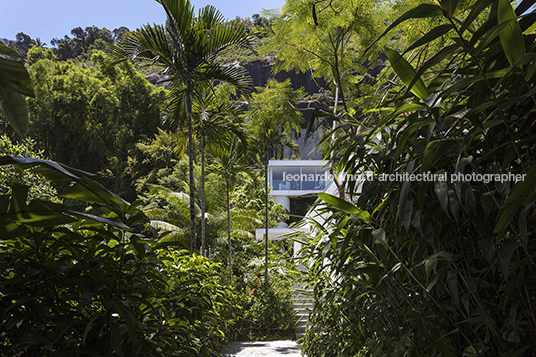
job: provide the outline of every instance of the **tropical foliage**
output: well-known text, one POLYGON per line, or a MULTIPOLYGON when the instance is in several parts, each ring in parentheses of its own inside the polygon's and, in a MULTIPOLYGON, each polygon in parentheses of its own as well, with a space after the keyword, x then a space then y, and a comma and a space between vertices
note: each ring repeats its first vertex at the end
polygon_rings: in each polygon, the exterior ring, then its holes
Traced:
POLYGON ((253 47, 263 45, 262 54, 276 61, 276 69, 310 72, 330 83, 332 91, 319 94, 325 106, 314 114, 308 129, 329 129, 320 145, 334 174, 355 178, 338 181, 338 197, 320 193, 314 234, 304 238, 303 265, 308 267, 307 282, 314 287, 315 305, 302 347, 306 356, 534 356, 536 323, 534 314, 536 165, 534 120, 536 56, 534 0, 521 1, 515 8, 508 0, 443 0, 438 2, 350 0, 287 1, 282 13, 228 22, 210 5, 196 13, 188 0, 158 0, 168 17, 166 25, 147 25, 136 31, 75 28, 69 37, 53 40, 54 49, 21 33, 10 48, 0 43, 0 97, 5 134, 0 141, 2 171, 0 177, 0 354, 18 356, 215 356, 226 339, 254 339, 293 338, 294 315, 290 307, 290 291, 295 278, 289 241, 259 244, 251 239, 255 228, 272 227, 287 219, 286 211, 269 198, 267 161, 295 149, 292 134, 301 130, 302 117, 297 104, 305 93, 292 90, 289 82, 270 82, 250 97, 241 96, 251 90, 246 72, 235 64, 252 60, 253 47), (169 90, 154 88, 136 70, 140 63, 168 72, 169 90), (24 136, 28 122, 31 140, 18 139, 11 129, 24 136), (381 72, 366 67, 376 62, 388 64, 381 72), (36 98, 28 99, 29 123, 25 116, 26 96, 33 96, 32 79, 36 98), (115 43, 111 56, 98 50, 115 43), (217 89, 214 80, 234 86, 217 89), (48 156, 71 166, 42 159, 48 156), (206 257, 194 254, 200 245, 206 257))
POLYGON ((280 83, 270 78, 265 88, 258 88, 258 93, 253 93, 251 102, 247 115, 247 121, 250 127, 250 130, 254 137, 254 145, 258 147, 258 157, 264 168, 265 192, 265 232, 264 236, 265 244, 265 281, 268 282, 268 239, 269 217, 269 207, 268 162, 270 158, 281 158, 284 148, 290 148, 297 155, 299 155, 297 147, 291 138, 294 131, 301 131, 300 125, 303 119, 297 108, 297 100, 304 95, 301 91, 294 91, 291 86, 290 79, 280 83))
POLYGON ((294 325, 296 320, 292 307, 291 296, 296 273, 292 270, 294 264, 292 251, 289 251, 285 241, 270 242, 269 251, 269 260, 268 270, 271 277, 267 285, 263 277, 264 259, 263 244, 252 242, 233 246, 234 258, 233 270, 237 295, 236 296, 236 304, 241 307, 234 316, 233 325, 228 337, 233 341, 258 341, 288 339, 295 339, 294 325))
MULTIPOLYGON (((27 170, 21 170, 13 166, 2 166, 0 169, 0 194, 7 194, 11 191, 11 187, 16 184, 29 186, 28 197, 30 199, 38 198, 46 200, 57 201, 57 191, 50 182, 37 173, 27 170)), ((24 140, 22 143, 16 143, 5 135, 0 138, 0 156, 19 156, 40 159, 44 158, 43 152, 35 151, 35 142, 29 139, 24 140)))
POLYGON ((34 96, 32 84, 26 68, 21 60, 20 55, 0 41, 0 114, 7 119, 9 123, 17 133, 18 135, 23 136, 28 132, 29 123, 28 118, 28 111, 25 96, 34 96))
POLYGON ((77 211, 71 207, 37 199, 27 202, 28 187, 17 183, 10 194, 2 196, 0 217, 3 241, 0 246, 2 276, 1 287, 0 348, 3 355, 22 356, 183 356, 216 354, 223 340, 222 321, 231 307, 229 303, 230 293, 220 282, 219 267, 207 259, 176 250, 165 244, 159 244, 141 231, 147 219, 141 211, 104 188, 97 176, 53 162, 37 159, 3 156, 0 161, 2 165, 13 164, 21 168, 32 167, 56 183, 71 183, 61 196, 84 201, 93 206, 92 213, 77 211))
POLYGON ((315 289, 316 304, 303 345, 307 356, 533 356, 536 325, 533 302, 535 269, 534 214, 536 166, 534 160, 534 71, 536 67, 534 37, 530 29, 535 21, 535 13, 524 14, 534 3, 525 0, 514 10, 507 0, 479 0, 470 5, 446 0, 438 4, 422 4, 410 9, 391 24, 383 36, 395 36, 399 26, 415 19, 433 20, 434 25, 401 53, 384 47, 394 72, 381 87, 383 99, 373 113, 354 117, 345 112, 345 124, 336 130, 345 144, 332 146, 332 163, 348 174, 361 174, 369 170, 375 174, 372 180, 350 182, 344 200, 324 195, 325 206, 319 208, 327 221, 317 227, 320 234, 309 242, 306 250, 313 258, 309 278, 315 289), (375 116, 379 123, 367 131, 360 125, 370 116, 375 116), (427 48, 440 44, 442 49, 432 54, 426 52, 427 48), (426 179, 427 174, 439 176, 426 179))
POLYGON ((46 58, 37 61, 28 69, 35 87, 36 98, 29 100, 31 127, 29 134, 49 158, 91 172, 97 172, 105 179, 107 186, 131 200, 135 200, 135 190, 126 170, 128 166, 128 160, 135 148, 136 143, 157 134, 157 126, 162 125, 163 105, 165 98, 165 91, 150 84, 136 71, 131 63, 125 63, 120 66, 113 67, 106 63, 110 59, 102 52, 96 51, 91 58, 94 66, 86 69, 78 66, 71 62, 61 62, 46 58))
POLYGON ((195 204, 193 164, 194 160, 192 116, 192 104, 203 86, 208 85, 214 80, 229 83, 244 91, 248 92, 251 81, 243 67, 223 66, 215 62, 216 58, 236 46, 252 48, 251 38, 247 34, 246 29, 238 23, 224 20, 223 14, 212 6, 203 7, 196 16, 193 6, 188 0, 156 0, 162 5, 167 17, 166 26, 146 25, 137 31, 128 34, 114 47, 113 56, 119 61, 139 59, 161 66, 171 77, 170 81, 173 98, 171 107, 176 119, 185 110, 188 135, 188 144, 190 200, 190 229, 191 251, 197 251, 195 227, 195 204))

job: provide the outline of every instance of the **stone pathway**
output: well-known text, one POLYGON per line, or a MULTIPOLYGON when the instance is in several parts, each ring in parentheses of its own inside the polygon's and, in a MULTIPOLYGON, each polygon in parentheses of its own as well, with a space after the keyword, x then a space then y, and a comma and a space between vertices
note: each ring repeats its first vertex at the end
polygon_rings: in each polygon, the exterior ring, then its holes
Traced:
POLYGON ((299 345, 294 341, 263 341, 261 342, 230 342, 220 351, 220 356, 225 357, 253 357, 258 356, 281 357, 302 357, 299 345))

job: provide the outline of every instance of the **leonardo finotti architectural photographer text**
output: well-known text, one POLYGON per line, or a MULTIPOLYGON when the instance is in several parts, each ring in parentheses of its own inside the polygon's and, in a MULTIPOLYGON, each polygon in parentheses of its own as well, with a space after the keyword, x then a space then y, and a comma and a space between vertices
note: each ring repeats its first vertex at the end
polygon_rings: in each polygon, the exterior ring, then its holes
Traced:
MULTIPOLYGON (((496 174, 482 174, 474 173, 466 174, 460 173, 448 174, 447 172, 435 173, 419 173, 415 174, 411 173, 379 174, 375 174, 371 171, 365 171, 364 173, 358 174, 342 174, 339 176, 341 180, 350 181, 378 181, 385 182, 389 181, 406 182, 413 182, 428 181, 433 182, 437 181, 442 182, 483 182, 483 183, 498 182, 502 183, 507 182, 515 182, 524 181, 526 174, 514 174, 510 173, 496 174)), ((333 180, 333 175, 328 173, 318 174, 290 174, 284 173, 283 177, 284 181, 323 181, 328 182, 333 180)))

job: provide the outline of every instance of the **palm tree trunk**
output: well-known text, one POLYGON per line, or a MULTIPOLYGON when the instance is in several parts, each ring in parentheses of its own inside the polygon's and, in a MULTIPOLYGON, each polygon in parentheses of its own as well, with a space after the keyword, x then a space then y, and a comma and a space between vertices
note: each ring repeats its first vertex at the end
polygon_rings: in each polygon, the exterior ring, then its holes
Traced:
POLYGON ((206 253, 206 242, 205 223, 206 225, 205 216, 205 139, 204 132, 202 132, 201 135, 201 189, 201 234, 200 232, 201 238, 201 252, 200 252, 202 256, 206 256, 205 251, 206 253))
POLYGON ((231 285, 232 279, 232 254, 231 233, 230 211, 230 175, 228 171, 227 173, 226 179, 227 191, 227 203, 226 201, 227 217, 228 248, 229 262, 229 282, 231 285))
POLYGON ((268 149, 265 152, 265 165, 264 163, 265 169, 265 283, 268 284, 268 233, 269 219, 268 196, 269 193, 268 188, 268 149))
POLYGON ((195 214, 195 198, 194 185, 195 187, 194 178, 193 139, 192 116, 192 101, 191 94, 187 91, 184 96, 185 100, 185 107, 187 115, 188 127, 188 144, 189 166, 189 170, 190 212, 190 250, 192 254, 196 252, 196 247, 195 214))

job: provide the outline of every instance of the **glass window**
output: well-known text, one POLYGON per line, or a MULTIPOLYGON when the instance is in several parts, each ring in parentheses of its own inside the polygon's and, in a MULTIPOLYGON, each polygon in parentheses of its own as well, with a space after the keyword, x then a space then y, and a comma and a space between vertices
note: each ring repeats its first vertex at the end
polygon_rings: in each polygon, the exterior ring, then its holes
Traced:
POLYGON ((291 187, 287 188, 290 190, 301 190, 300 169, 300 167, 296 167, 288 166, 290 167, 286 167, 286 176, 288 184, 291 187))
POLYGON ((277 167, 272 167, 270 168, 271 174, 271 185, 274 191, 275 190, 281 190, 280 186, 285 184, 285 180, 284 173, 286 168, 285 167, 275 166, 277 167))
POLYGON ((329 175, 329 171, 324 171, 321 167, 303 166, 273 166, 275 167, 270 167, 269 176, 270 183, 274 191, 298 191, 302 190, 307 191, 320 191, 324 190, 328 182, 329 175))
POLYGON ((316 174, 316 167, 302 167, 302 172, 301 176, 302 182, 302 190, 314 190, 317 185, 316 182, 317 181, 316 174))
POLYGON ((324 190, 328 182, 329 176, 329 171, 325 171, 321 168, 317 168, 317 173, 316 177, 317 179, 315 183, 315 190, 324 190))

